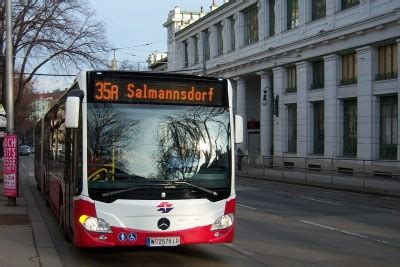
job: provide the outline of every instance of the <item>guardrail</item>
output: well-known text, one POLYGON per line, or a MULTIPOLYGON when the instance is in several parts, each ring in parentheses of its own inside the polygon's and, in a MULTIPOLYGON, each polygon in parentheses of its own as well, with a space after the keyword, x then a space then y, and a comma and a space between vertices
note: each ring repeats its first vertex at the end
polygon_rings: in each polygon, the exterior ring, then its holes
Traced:
POLYGON ((376 160, 349 158, 328 158, 315 156, 309 157, 283 156, 264 157, 257 155, 236 155, 237 165, 240 174, 253 174, 273 177, 284 180, 287 179, 309 182, 313 181, 333 184, 351 184, 365 188, 367 187, 367 182, 381 189, 383 185, 389 186, 388 181, 399 185, 399 193, 400 191, 400 161, 394 160, 376 160), (239 165, 239 156, 243 157, 239 165))

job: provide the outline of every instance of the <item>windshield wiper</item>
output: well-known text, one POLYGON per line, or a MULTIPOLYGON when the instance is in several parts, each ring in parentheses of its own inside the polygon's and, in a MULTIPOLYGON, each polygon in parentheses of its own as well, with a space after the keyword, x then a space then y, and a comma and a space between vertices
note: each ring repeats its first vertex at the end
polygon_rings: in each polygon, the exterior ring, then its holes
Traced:
MULTIPOLYGON (((102 196, 103 197, 111 196, 139 189, 149 188, 156 187, 164 186, 177 185, 187 185, 214 196, 218 196, 218 193, 216 192, 203 187, 198 186, 184 181, 162 181, 163 183, 157 184, 152 184, 135 187, 132 187, 120 190, 113 191, 111 192, 103 193, 102 196)), ((158 182, 162 182, 161 181, 157 180, 156 181, 158 182)))
POLYGON ((216 192, 203 187, 198 186, 184 181, 168 181, 175 185, 178 184, 182 184, 190 186, 199 190, 205 192, 214 196, 218 196, 218 193, 216 192))
POLYGON ((125 189, 108 192, 101 194, 102 197, 112 196, 115 195, 130 191, 136 190, 138 189, 142 189, 155 187, 171 185, 167 183, 165 184, 154 184, 144 185, 136 187, 130 187, 125 189))

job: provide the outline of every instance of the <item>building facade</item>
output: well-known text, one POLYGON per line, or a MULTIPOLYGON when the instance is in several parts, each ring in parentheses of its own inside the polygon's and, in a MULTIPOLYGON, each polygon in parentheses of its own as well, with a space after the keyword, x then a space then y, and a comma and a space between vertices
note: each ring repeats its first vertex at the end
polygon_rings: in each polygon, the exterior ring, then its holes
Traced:
POLYGON ((284 159, 285 163, 297 166, 314 165, 346 168, 346 162, 360 162, 364 165, 374 165, 369 170, 373 172, 398 172, 400 155, 399 120, 400 78, 398 74, 400 62, 400 0, 234 0, 226 1, 219 7, 194 19, 191 12, 184 12, 177 8, 171 11, 164 26, 168 31, 168 70, 231 78, 234 82, 234 110, 248 122, 243 147, 250 155, 273 159, 275 164, 284 159))
POLYGON ((150 54, 147 61, 148 65, 148 71, 159 72, 164 72, 168 71, 168 60, 167 53, 164 53, 156 52, 151 54, 150 54))

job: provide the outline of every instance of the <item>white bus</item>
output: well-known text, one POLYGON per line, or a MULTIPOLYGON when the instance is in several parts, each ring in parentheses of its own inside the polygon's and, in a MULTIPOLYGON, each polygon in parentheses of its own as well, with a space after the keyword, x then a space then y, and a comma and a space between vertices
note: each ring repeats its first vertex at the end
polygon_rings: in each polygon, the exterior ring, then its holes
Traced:
POLYGON ((65 237, 71 239, 77 247, 141 246, 174 246, 199 243, 224 243, 233 241, 235 224, 235 188, 234 143, 243 142, 243 123, 241 117, 232 115, 232 89, 229 81, 224 79, 163 73, 104 71, 79 72, 73 85, 36 126, 35 176, 40 189, 62 225, 65 237))

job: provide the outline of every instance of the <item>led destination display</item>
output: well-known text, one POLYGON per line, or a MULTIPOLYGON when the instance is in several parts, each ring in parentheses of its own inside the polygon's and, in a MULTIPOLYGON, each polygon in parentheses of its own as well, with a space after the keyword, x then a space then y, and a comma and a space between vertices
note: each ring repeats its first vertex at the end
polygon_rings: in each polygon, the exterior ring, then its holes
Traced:
POLYGON ((151 103, 186 104, 219 106, 223 104, 223 100, 224 82, 218 82, 214 83, 206 82, 161 82, 161 81, 129 79, 124 78, 119 80, 94 79, 92 83, 92 100, 98 102, 116 102, 151 103))

